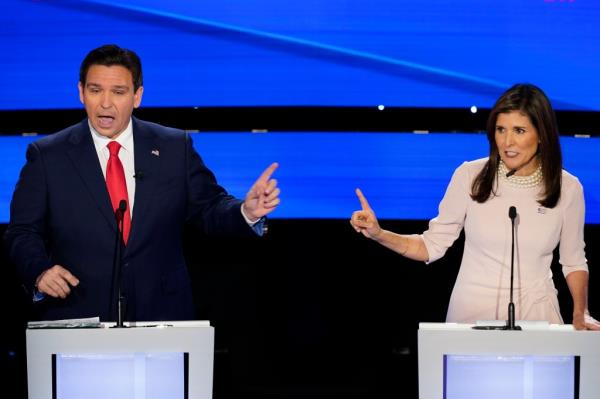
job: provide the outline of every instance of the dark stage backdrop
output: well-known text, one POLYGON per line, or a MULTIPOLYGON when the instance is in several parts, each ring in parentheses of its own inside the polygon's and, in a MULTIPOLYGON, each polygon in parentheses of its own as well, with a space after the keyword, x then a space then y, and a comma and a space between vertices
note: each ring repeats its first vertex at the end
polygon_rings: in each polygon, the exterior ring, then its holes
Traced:
MULTIPOLYGON (((346 220, 324 219, 272 219, 267 237, 241 240, 205 238, 189 230, 186 235, 189 270, 193 280, 198 319, 210 319, 216 330, 215 377, 215 398, 331 398, 336 397, 357 398, 392 397, 417 398, 416 335, 419 321, 442 322, 462 254, 462 240, 457 241, 444 258, 430 265, 409 261, 356 234, 346 220)), ((1 342, 1 378, 17 390, 16 398, 25 398, 24 324, 31 310, 3 254, 2 267, 5 277, 0 300, 4 304, 3 327, 5 338, 1 342)), ((590 309, 595 316, 600 315, 600 276, 595 272, 600 260, 600 251, 596 244, 600 238, 600 225, 587 225, 586 230, 587 253, 591 271, 590 294, 590 309)), ((567 323, 571 320, 570 296, 559 267, 553 266, 563 317, 567 323)), ((420 232, 427 227, 427 221, 382 220, 383 227, 402 233, 420 232)))

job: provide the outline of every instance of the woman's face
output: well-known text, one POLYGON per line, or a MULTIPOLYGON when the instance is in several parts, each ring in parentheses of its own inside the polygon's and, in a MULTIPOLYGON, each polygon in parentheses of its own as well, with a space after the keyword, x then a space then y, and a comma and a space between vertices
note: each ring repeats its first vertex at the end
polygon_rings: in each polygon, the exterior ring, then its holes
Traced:
POLYGON ((500 156, 502 160, 509 170, 517 169, 515 175, 524 176, 530 175, 536 170, 539 165, 539 160, 536 156, 538 150, 539 140, 538 132, 531 122, 529 117, 520 111, 513 111, 505 113, 500 113, 497 117, 495 131, 495 140, 500 156))

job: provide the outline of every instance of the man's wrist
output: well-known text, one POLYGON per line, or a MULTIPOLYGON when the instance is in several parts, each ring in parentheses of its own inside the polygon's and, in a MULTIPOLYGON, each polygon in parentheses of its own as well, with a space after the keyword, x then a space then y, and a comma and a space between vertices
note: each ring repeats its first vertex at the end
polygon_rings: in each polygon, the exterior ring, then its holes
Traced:
POLYGON ((242 215, 247 223, 251 226, 259 222, 262 218, 252 218, 252 217, 248 215, 247 211, 245 208, 245 201, 241 206, 241 211, 242 215))

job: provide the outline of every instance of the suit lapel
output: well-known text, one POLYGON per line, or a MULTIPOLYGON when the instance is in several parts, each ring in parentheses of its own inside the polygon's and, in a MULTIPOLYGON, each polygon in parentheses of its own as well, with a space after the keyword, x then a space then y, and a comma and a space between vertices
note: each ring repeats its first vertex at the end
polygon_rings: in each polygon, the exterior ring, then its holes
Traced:
POLYGON ((83 185, 89 193, 92 199, 96 204, 100 212, 106 220, 109 225, 116 231, 116 223, 105 181, 93 141, 91 135, 87 119, 75 127, 69 138, 71 146, 67 152, 74 168, 81 177, 83 185))
POLYGON ((128 249, 137 241, 136 237, 140 235, 144 219, 151 208, 155 184, 156 184, 159 171, 160 161, 160 141, 157 136, 150 131, 146 126, 135 118, 133 118, 134 156, 135 169, 137 177, 136 182, 135 198, 132 221, 131 230, 129 238, 128 249))

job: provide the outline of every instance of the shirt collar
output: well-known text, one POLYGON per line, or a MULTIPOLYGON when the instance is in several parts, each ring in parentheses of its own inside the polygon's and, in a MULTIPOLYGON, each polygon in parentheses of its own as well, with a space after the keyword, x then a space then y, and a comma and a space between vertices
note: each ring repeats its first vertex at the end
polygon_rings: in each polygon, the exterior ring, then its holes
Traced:
POLYGON ((125 151, 131 151, 133 147, 133 138, 132 119, 130 118, 129 122, 125 130, 114 140, 100 134, 96 131, 88 119, 88 123, 91 133, 95 147, 99 151, 107 147, 108 143, 112 141, 117 141, 125 151))

